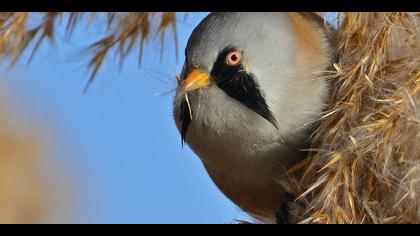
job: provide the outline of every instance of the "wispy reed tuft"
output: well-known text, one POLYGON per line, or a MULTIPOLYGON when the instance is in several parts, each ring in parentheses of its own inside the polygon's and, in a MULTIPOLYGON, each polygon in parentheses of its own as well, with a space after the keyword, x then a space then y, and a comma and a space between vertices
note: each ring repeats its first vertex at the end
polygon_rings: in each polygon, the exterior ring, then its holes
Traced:
POLYGON ((298 208, 294 213, 302 222, 311 223, 420 223, 420 53, 419 14, 411 13, 348 13, 343 16, 337 35, 338 42, 337 61, 334 65, 335 71, 329 73, 332 86, 332 99, 327 110, 320 120, 320 125, 313 135, 312 145, 313 153, 298 167, 304 173, 299 179, 291 178, 288 186, 298 196, 298 200, 306 204, 306 208, 298 208))
MULTIPOLYGON (((56 27, 61 24, 65 24, 67 38, 71 38, 72 34, 77 26, 81 24, 83 17, 88 17, 88 24, 91 25, 95 22, 103 21, 103 17, 99 17, 105 15, 106 21, 104 32, 106 32, 104 36, 95 42, 86 45, 88 51, 90 56, 88 66, 91 71, 90 77, 88 81, 88 85, 94 80, 106 57, 108 57, 111 51, 118 53, 120 66, 129 53, 138 50, 139 56, 139 63, 141 63, 145 43, 148 39, 152 39, 160 35, 163 51, 163 45, 168 29, 173 31, 175 45, 177 45, 176 22, 176 13, 172 12, 132 12, 118 13, 114 12, 104 13, 87 13, 73 12, 69 13, 61 12, 30 13, 26 12, 5 12, 0 14, 0 59, 7 59, 9 67, 13 66, 27 49, 29 45, 34 44, 33 49, 29 58, 29 62, 32 60, 40 45, 46 40, 53 42, 57 31, 56 27), (33 19, 33 15, 41 15, 41 20, 33 19), (67 22, 63 23, 64 18, 67 22)), ((178 55, 178 50, 176 46, 176 52, 178 55)))

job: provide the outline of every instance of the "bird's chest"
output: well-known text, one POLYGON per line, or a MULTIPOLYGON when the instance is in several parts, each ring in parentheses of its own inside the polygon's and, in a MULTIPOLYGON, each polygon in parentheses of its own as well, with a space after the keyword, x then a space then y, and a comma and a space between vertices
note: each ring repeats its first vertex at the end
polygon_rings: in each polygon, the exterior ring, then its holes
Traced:
POLYGON ((284 200, 284 193, 278 184, 277 179, 283 172, 301 153, 294 149, 291 149, 281 144, 279 140, 273 139, 272 143, 266 140, 262 143, 252 137, 246 138, 239 137, 232 135, 220 135, 211 130, 203 130, 199 133, 191 129, 188 143, 193 151, 199 156, 211 178, 222 192, 230 199, 245 211, 258 215, 266 217, 273 217, 275 212, 277 211, 284 200))
POLYGON ((256 216, 267 218, 273 218, 275 214, 280 208, 282 203, 286 200, 283 189, 278 183, 278 178, 282 175, 284 163, 281 163, 281 156, 275 156, 274 152, 272 155, 266 153, 258 155, 258 153, 253 156, 245 156, 235 155, 230 152, 227 156, 223 156, 221 151, 219 158, 213 159, 209 156, 203 155, 201 159, 209 175, 217 186, 226 196, 243 210, 256 216))

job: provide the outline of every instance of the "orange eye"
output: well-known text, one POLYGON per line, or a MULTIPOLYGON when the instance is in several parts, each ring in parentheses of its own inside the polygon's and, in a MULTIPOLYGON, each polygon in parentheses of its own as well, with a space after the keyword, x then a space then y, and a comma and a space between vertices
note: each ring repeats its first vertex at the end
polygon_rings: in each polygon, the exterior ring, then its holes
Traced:
POLYGON ((229 53, 226 57, 226 61, 228 65, 235 66, 239 64, 241 60, 242 56, 240 52, 238 51, 233 51, 229 53))

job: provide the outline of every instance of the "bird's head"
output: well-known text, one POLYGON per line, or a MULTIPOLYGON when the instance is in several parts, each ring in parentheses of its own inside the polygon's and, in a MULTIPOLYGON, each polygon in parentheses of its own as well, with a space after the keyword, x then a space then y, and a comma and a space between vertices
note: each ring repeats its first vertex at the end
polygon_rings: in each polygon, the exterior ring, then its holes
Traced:
POLYGON ((272 135, 277 134, 286 135, 310 122, 323 105, 327 96, 327 82, 313 77, 314 72, 325 70, 330 58, 325 38, 321 31, 316 29, 316 25, 298 14, 283 15, 279 13, 212 13, 197 26, 190 37, 185 52, 185 61, 174 105, 175 118, 183 140, 188 138, 189 129, 201 129, 205 127, 220 135, 229 134, 257 135, 261 132, 272 135))

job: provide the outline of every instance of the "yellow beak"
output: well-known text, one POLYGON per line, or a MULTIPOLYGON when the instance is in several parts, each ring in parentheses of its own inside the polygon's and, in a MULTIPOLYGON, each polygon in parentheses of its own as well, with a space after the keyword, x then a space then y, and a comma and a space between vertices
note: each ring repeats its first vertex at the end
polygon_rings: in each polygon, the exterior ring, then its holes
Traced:
POLYGON ((196 90, 202 88, 204 88, 210 85, 210 76, 208 73, 197 70, 194 70, 190 72, 185 81, 184 87, 184 91, 186 92, 196 90))

